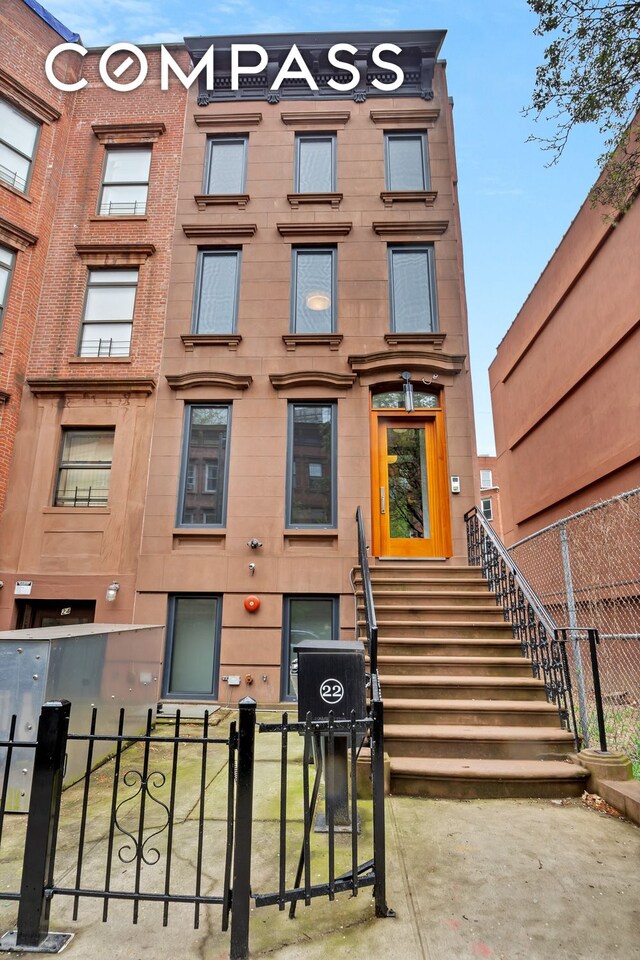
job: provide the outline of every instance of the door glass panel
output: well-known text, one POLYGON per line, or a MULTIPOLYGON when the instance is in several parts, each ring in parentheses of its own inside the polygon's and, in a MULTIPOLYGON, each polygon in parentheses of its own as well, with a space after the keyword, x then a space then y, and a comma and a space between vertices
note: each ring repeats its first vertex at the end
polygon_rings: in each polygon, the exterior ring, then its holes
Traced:
POLYGON ((425 427, 407 428, 387 428, 389 523, 391 539, 430 538, 430 519, 429 514, 425 435, 425 427))
POLYGON ((218 599, 214 597, 177 597, 175 601, 171 668, 168 694, 213 694, 215 647, 218 599))

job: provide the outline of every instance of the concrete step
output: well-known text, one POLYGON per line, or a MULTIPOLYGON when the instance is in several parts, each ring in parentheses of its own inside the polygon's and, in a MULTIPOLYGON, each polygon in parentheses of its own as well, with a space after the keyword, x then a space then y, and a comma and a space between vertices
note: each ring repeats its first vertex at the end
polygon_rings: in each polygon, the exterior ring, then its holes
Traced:
POLYGON ((458 799, 497 798, 560 798, 581 795, 588 772, 572 762, 554 761, 461 759, 391 757, 391 794, 414 795, 458 799))
POLYGON ((543 681, 531 677, 433 676, 390 675, 382 674, 380 678, 385 698, 397 699, 402 698, 415 699, 483 700, 493 701, 506 700, 538 701, 547 702, 543 681))
POLYGON ((480 656, 407 656, 378 655, 378 669, 383 674, 418 676, 511 676, 532 677, 532 662, 524 657, 480 656))
MULTIPOLYGON (((456 619, 449 620, 435 619, 428 622, 424 622, 403 618, 389 618, 378 622, 378 637, 408 637, 468 639, 478 638, 497 639, 504 639, 513 638, 512 625, 502 620, 495 619, 479 622, 475 616, 473 620, 456 619)), ((364 620, 358 620, 359 631, 364 634, 366 625, 364 620)))
MULTIPOLYGON (((425 636, 424 632, 418 636, 394 636, 384 635, 378 639, 378 652, 380 656, 435 656, 460 657, 476 656, 485 657, 505 657, 522 659, 521 644, 511 636, 500 636, 476 638, 470 637, 465 638, 446 636, 425 636)), ((360 635, 366 635, 363 628, 360 635)))
POLYGON ((452 565, 429 562, 380 561, 376 560, 370 567, 370 573, 372 580, 380 576, 403 580, 417 576, 427 579, 437 578, 444 579, 456 579, 479 580, 483 579, 481 568, 472 566, 452 565))
POLYGON ((564 757, 574 748, 573 736, 564 730, 541 727, 471 725, 385 724, 384 743, 386 752, 391 756, 430 758, 523 759, 543 760, 564 757))
MULTIPOLYGON (((406 603, 379 603, 374 595, 375 610, 378 624, 400 620, 410 620, 415 623, 448 622, 457 622, 462 624, 477 623, 494 623, 501 626, 506 622, 489 594, 489 603, 474 604, 466 606, 447 604, 438 604, 410 602, 406 603)), ((358 607, 359 615, 364 617, 364 607, 358 607)))
POLYGON ((551 703, 540 701, 502 700, 483 700, 447 698, 419 699, 387 697, 383 686, 385 724, 447 724, 502 726, 537 726, 559 728, 559 715, 557 707, 551 703))
MULTIPOLYGON (((487 581, 481 578, 457 577, 444 578, 439 576, 425 577, 417 575, 407 578, 389 577, 386 573, 377 575, 372 575, 372 585, 376 595, 381 591, 395 594, 407 592, 418 592, 422 596, 441 593, 451 594, 464 593, 481 596, 492 595, 488 590, 487 581)), ((357 588, 360 592, 362 582, 358 573, 354 579, 357 588)))
MULTIPOLYGON (((374 601, 376 608, 394 606, 404 609, 416 607, 421 608, 456 607, 465 609, 469 607, 474 608, 490 609, 501 614, 501 609, 496 603, 494 595, 486 590, 452 592, 444 590, 426 592, 422 590, 407 589, 403 591, 395 590, 380 590, 376 587, 374 591, 374 601)), ((364 602, 362 593, 357 593, 358 609, 364 609, 364 602)))

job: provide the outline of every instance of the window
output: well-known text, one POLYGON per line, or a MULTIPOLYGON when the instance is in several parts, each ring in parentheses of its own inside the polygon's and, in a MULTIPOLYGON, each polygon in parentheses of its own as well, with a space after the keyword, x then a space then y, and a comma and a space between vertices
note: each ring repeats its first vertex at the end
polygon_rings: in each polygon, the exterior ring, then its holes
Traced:
POLYGON ((151 148, 121 149, 107 149, 98 211, 99 215, 112 216, 144 215, 146 211, 151 155, 151 148))
POLYGON ((102 507, 107 506, 115 429, 96 430, 92 429, 66 429, 63 434, 63 439, 54 502, 54 506, 81 507, 102 507))
POLYGON ((483 515, 486 519, 490 521, 493 519, 492 506, 492 498, 482 498, 481 501, 481 507, 483 515))
POLYGON ((488 489, 493 487, 492 472, 491 470, 480 470, 480 489, 488 489))
POLYGON ((8 248, 0 246, 0 331, 2 327, 4 313, 8 298, 11 277, 15 261, 15 254, 8 248))
POLYGON ((79 355, 83 357, 125 357, 129 355, 138 275, 137 269, 89 270, 79 355))
POLYGON ((387 189, 393 191, 423 191, 428 189, 429 183, 427 142, 425 133, 387 133, 385 137, 385 163, 386 185, 387 189))
POLYGON ((210 137, 207 142, 207 152, 203 190, 206 194, 243 194, 245 189, 246 169, 247 137, 210 137))
POLYGON ((294 191, 304 193, 313 193, 332 192, 336 190, 335 135, 330 134, 320 135, 311 135, 305 134, 296 136, 295 149, 295 164, 294 191))
POLYGON ((336 285, 335 281, 336 269, 336 251, 332 248, 299 248, 293 250, 292 271, 292 308, 291 333, 330 333, 336 330, 336 285))
POLYGON ((194 333, 223 334, 235 333, 237 326, 241 250, 225 250, 223 251, 200 251, 197 269, 192 328, 194 333))
POLYGON ((330 527, 335 526, 336 503, 335 404, 320 405, 291 403, 289 409, 288 477, 287 498, 287 527, 318 526, 330 527))
POLYGON ((169 603, 168 652, 164 686, 166 696, 197 697, 217 697, 219 660, 219 645, 222 602, 220 596, 210 595, 171 596, 169 603))
POLYGON ((389 247, 389 254, 391 328, 395 332, 415 333, 420 332, 434 332, 438 329, 437 318, 437 303, 435 283, 434 252, 432 244, 423 247, 413 246, 389 247))
POLYGON ((205 406, 199 405, 189 405, 186 410, 185 441, 183 456, 183 471, 179 501, 178 524, 182 526, 220 526, 224 525, 227 464, 227 452, 230 417, 230 407, 226 405, 205 406))
POLYGON ((25 192, 28 185, 40 128, 40 124, 30 119, 4 100, 0 100, 0 181, 8 184, 21 192, 25 192))
POLYGON ((294 699, 295 695, 290 678, 290 666, 295 657, 294 646, 305 640, 337 640, 339 636, 339 597, 327 596, 313 596, 303 595, 284 597, 283 626, 282 688, 282 699, 294 699))

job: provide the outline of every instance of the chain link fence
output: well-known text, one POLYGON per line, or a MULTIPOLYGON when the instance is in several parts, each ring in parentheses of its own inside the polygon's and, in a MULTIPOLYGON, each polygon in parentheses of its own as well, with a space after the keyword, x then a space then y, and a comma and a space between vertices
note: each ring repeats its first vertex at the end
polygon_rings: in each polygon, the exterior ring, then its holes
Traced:
MULTIPOLYGON (((633 759, 635 776, 640 778, 640 487, 567 517, 524 539, 510 548, 510 553, 558 626, 574 628, 595 627, 599 633, 598 659, 609 750, 626 752, 633 759)), ((598 746, 598 734, 588 646, 575 633, 567 646, 574 687, 574 696, 580 704, 585 745, 598 746)))

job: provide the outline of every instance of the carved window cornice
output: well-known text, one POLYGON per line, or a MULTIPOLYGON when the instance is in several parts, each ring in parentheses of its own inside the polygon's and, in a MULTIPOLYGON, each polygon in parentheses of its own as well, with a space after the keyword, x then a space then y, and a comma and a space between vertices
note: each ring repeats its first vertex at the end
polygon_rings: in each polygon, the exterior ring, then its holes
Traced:
POLYGON ((326 222, 309 221, 305 222, 291 222, 277 223, 276 226, 279 234, 283 237, 301 237, 305 238, 309 237, 340 238, 348 235, 352 228, 352 222, 326 222))
POLYGON ((370 110, 370 117, 373 123, 390 128, 411 127, 419 126, 424 127, 429 127, 434 125, 438 119, 440 112, 439 108, 424 108, 420 109, 392 110, 370 110))
POLYGON ((31 91, 18 80, 0 67, 0 93, 22 110, 38 121, 49 124, 61 118, 61 112, 46 101, 31 91))
POLYGON ((155 253, 156 249, 152 243, 90 243, 77 243, 75 247, 78 254, 83 263, 89 267, 112 266, 135 266, 143 264, 147 259, 155 253))
POLYGON ((206 129, 217 129, 230 126, 237 127, 243 127, 256 126, 262 122, 262 112, 236 112, 238 113, 216 114, 194 114, 193 119, 195 123, 199 128, 206 129))
POLYGON ((106 124, 93 124, 92 129, 98 140, 105 145, 118 144, 135 144, 156 142, 166 130, 164 122, 155 122, 112 123, 106 124))
POLYGON ((281 115, 281 120, 286 126, 313 128, 320 130, 327 128, 343 127, 349 122, 351 114, 350 111, 309 111, 283 112, 281 115))
POLYGON ((466 355, 452 355, 434 351, 410 350, 405 349, 393 351, 389 350, 360 355, 352 355, 348 357, 349 364, 354 372, 360 375, 380 375, 392 371, 410 370, 417 372, 429 372, 457 374, 462 370, 466 355))
POLYGON ((253 223, 221 224, 208 224, 199 223, 195 224, 183 224, 182 230, 188 238, 196 240, 209 240, 230 238, 234 239, 239 238, 249 238, 254 236, 257 231, 257 225, 253 223))
POLYGON ((341 374, 328 371, 296 371, 291 373, 281 374, 271 374, 269 378, 274 389, 278 391, 294 388, 323 387, 338 390, 351 389, 357 378, 355 374, 341 374))
POLYGON ((293 352, 300 346, 328 346, 330 350, 337 351, 343 339, 343 334, 330 333, 332 334, 291 334, 283 335, 282 339, 288 351, 293 352))
POLYGON ((240 334, 194 334, 187 334, 180 336, 186 351, 192 352, 195 347, 227 346, 229 350, 236 351, 243 338, 240 334))
POLYGON ((405 221, 390 221, 376 221, 372 222, 372 228, 377 235, 383 238, 399 238, 410 237, 419 239, 425 237, 439 236, 445 233, 449 226, 449 220, 434 221, 409 220, 405 221))
POLYGON ((409 202, 421 202, 428 206, 433 206, 437 197, 437 191, 381 191, 380 196, 386 208, 391 208, 394 203, 409 202))
POLYGON ((301 205, 314 204, 328 204, 335 209, 339 208, 340 203, 343 198, 343 193, 334 193, 324 192, 322 193, 292 193, 287 195, 287 200, 292 208, 296 208, 301 205))
POLYGON ((12 249, 23 251, 37 242, 37 237, 20 227, 0 217, 0 240, 12 249))
POLYGON ((71 395, 88 397, 96 395, 105 395, 121 394, 146 396, 151 394, 156 386, 156 380, 149 378, 90 378, 77 379, 51 378, 28 378, 27 382, 35 397, 50 397, 71 395))
POLYGON ((199 210, 205 210, 209 207, 226 206, 236 206, 240 209, 245 209, 250 199, 250 194, 201 194, 193 196, 199 210))
POLYGON ((241 391, 247 390, 253 381, 252 375, 236 375, 223 372, 201 371, 199 372, 191 372, 180 375, 166 375, 166 380, 173 391, 181 391, 199 387, 216 388, 223 388, 241 391))

